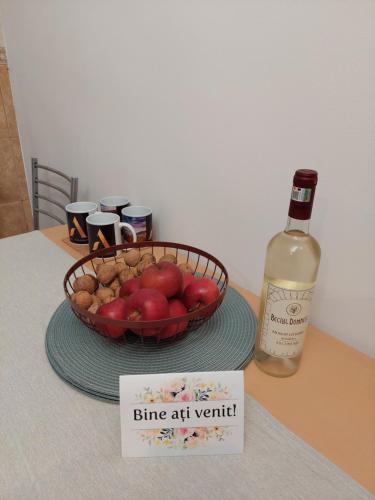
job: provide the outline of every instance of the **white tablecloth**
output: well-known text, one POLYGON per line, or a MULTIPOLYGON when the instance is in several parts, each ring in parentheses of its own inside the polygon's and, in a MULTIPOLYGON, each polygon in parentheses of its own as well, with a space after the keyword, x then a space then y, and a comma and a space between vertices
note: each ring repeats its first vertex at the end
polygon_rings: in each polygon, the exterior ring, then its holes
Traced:
POLYGON ((163 499, 266 499, 341 500, 373 498, 361 486, 285 428, 250 397, 246 397, 245 450, 243 455, 146 459, 122 459, 120 447, 120 422, 118 406, 92 399, 78 392, 58 378, 48 363, 44 348, 45 333, 51 315, 64 298, 62 283, 64 274, 74 260, 39 232, 34 232, 0 240, 1 311, 0 334, 0 500, 31 499, 97 500, 122 499, 152 500, 163 499))

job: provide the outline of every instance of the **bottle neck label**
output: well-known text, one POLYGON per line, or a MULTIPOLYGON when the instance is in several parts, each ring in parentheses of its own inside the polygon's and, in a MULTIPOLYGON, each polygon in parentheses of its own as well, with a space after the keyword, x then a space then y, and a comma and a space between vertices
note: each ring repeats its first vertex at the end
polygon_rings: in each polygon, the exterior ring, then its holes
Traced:
POLYGON ((306 188, 295 186, 292 187, 291 199, 298 202, 310 202, 311 198, 312 190, 311 188, 306 188))
POLYGON ((261 331, 260 346, 263 351, 272 356, 282 358, 290 358, 295 357, 302 352, 306 330, 309 322, 310 308, 314 286, 309 287, 302 290, 280 287, 268 280, 264 310, 263 321, 261 331))

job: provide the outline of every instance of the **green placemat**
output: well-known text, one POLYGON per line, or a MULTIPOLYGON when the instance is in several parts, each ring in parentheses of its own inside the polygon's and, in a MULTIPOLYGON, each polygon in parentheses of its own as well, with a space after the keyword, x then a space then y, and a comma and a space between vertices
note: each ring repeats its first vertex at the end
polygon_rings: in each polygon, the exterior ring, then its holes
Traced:
POLYGON ((198 329, 175 341, 158 344, 126 344, 103 337, 87 327, 74 315, 68 302, 64 301, 55 312, 48 326, 46 336, 46 353, 51 364, 56 373, 69 384, 91 396, 113 402, 118 402, 119 394, 119 375, 131 374, 200 371, 214 371, 243 369, 251 359, 255 341, 256 321, 255 314, 240 294, 232 288, 228 288, 226 296, 221 306, 210 319, 198 329))

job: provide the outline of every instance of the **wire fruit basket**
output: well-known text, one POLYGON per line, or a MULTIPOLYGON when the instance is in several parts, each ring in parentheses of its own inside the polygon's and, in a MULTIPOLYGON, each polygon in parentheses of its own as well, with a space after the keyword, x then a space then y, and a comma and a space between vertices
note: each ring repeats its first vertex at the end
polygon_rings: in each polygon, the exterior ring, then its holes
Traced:
POLYGON ((63 284, 66 297, 69 302, 74 313, 78 319, 91 329, 103 336, 103 327, 118 327, 124 330, 124 335, 116 341, 129 342, 152 343, 169 342, 181 337, 198 328, 213 315, 220 306, 226 294, 229 279, 227 271, 223 264, 214 256, 198 248, 183 244, 168 242, 148 241, 123 244, 97 250, 77 261, 66 273, 63 284), (89 311, 77 305, 72 299, 74 292, 73 284, 78 277, 85 275, 91 275, 96 277, 101 264, 114 264, 123 263, 127 270, 137 273, 136 269, 126 263, 126 254, 133 249, 139 249, 140 260, 144 259, 145 254, 152 255, 152 259, 156 262, 167 255, 175 257, 175 263, 179 265, 187 265, 194 277, 205 277, 215 282, 219 291, 218 297, 210 303, 191 311, 184 315, 151 321, 135 321, 111 319, 89 311), (147 333, 152 329, 160 333, 168 325, 176 325, 178 333, 164 340, 162 335, 157 333, 150 337, 147 333), (184 325, 184 331, 179 331, 181 325, 184 325))

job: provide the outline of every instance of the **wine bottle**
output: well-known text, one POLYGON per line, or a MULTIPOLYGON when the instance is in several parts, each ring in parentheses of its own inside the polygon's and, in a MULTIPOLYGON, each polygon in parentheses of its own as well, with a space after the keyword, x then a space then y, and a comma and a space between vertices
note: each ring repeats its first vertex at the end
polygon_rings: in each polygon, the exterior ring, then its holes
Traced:
POLYGON ((285 230, 275 235, 270 241, 267 248, 264 276, 254 358, 257 365, 261 370, 273 376, 282 377, 290 376, 298 370, 301 358, 306 330, 308 325, 311 302, 319 265, 321 252, 319 244, 309 233, 309 226, 318 174, 313 170, 301 169, 296 171, 294 177, 287 223, 285 230))

